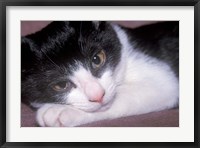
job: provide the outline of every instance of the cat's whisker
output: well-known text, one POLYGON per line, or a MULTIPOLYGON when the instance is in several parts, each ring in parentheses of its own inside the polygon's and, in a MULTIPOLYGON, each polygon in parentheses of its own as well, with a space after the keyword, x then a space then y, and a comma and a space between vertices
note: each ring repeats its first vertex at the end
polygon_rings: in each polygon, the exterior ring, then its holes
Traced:
POLYGON ((110 91, 115 89, 117 87, 115 86, 117 85, 113 84, 109 86, 108 89, 110 91))
POLYGON ((45 52, 41 49, 41 51, 47 58, 50 62, 60 70, 63 70, 60 66, 55 63, 45 52))

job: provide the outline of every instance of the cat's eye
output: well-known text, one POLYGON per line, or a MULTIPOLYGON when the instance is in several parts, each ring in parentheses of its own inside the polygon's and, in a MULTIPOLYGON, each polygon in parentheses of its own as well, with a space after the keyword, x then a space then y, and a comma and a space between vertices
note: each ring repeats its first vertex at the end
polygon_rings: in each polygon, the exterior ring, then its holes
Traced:
POLYGON ((61 82, 57 82, 57 83, 52 85, 53 90, 58 91, 63 91, 67 89, 70 85, 70 84, 65 81, 59 81, 61 82))
POLYGON ((105 53, 102 49, 99 53, 95 54, 92 58, 92 67, 96 69, 97 68, 98 68, 104 64, 106 59, 105 53))

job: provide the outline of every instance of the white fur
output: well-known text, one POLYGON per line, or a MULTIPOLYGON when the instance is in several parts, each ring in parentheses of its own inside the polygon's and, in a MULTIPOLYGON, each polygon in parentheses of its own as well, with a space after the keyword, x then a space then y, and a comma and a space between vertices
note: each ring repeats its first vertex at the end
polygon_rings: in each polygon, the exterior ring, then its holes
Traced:
POLYGON ((84 67, 80 66, 77 71, 76 70, 71 78, 71 79, 76 85, 77 87, 70 92, 69 95, 66 96, 66 104, 74 106, 82 110, 89 112, 93 112, 106 107, 101 108, 104 106, 104 105, 109 103, 110 101, 114 96, 113 96, 115 89, 115 84, 114 80, 111 75, 112 73, 108 70, 104 73, 100 79, 97 79, 92 76, 91 72, 86 70, 84 67), (102 91, 106 93, 105 94, 103 97, 103 102, 99 103, 100 102, 94 102, 90 101, 91 97, 90 99, 91 94, 97 95, 99 91, 101 93, 102 91), (87 88, 87 93, 85 89, 85 88, 87 88))
POLYGON ((42 126, 75 126, 104 119, 110 119, 119 117, 145 113, 167 109, 173 107, 178 104, 179 90, 178 80, 168 65, 153 58, 144 55, 134 50, 132 46, 129 44, 127 36, 124 31, 114 24, 113 27, 116 32, 122 46, 122 57, 114 73, 107 69, 100 79, 95 79, 89 71, 82 67, 79 68, 71 79, 78 87, 71 92, 68 100, 66 100, 68 105, 47 104, 40 108, 37 114, 38 123, 42 126), (89 101, 88 95, 84 91, 84 85, 89 82, 94 82, 98 89, 100 88, 106 91, 102 103, 94 102, 89 101))

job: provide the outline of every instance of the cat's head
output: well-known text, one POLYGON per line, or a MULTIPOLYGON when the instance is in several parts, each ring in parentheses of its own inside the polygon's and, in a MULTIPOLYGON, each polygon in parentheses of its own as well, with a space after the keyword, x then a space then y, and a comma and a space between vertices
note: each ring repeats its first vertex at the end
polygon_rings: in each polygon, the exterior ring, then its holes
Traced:
POLYGON ((87 21, 81 22, 76 21, 72 22, 57 22, 52 23, 42 30, 34 34, 32 34, 22 38, 21 48, 22 64, 22 98, 33 105, 47 103, 57 103, 73 105, 74 106, 85 111, 93 111, 105 109, 108 104, 112 102, 116 93, 117 79, 117 68, 121 58, 121 45, 114 30, 110 24, 106 22, 91 22, 87 21))

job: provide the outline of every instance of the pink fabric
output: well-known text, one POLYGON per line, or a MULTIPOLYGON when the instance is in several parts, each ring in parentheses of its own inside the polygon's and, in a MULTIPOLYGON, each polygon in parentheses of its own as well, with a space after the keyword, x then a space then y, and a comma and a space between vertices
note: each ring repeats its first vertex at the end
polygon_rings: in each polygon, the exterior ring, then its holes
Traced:
POLYGON ((24 36, 32 33, 36 33, 35 32, 40 30, 49 24, 51 21, 22 21, 21 24, 21 35, 24 36))

